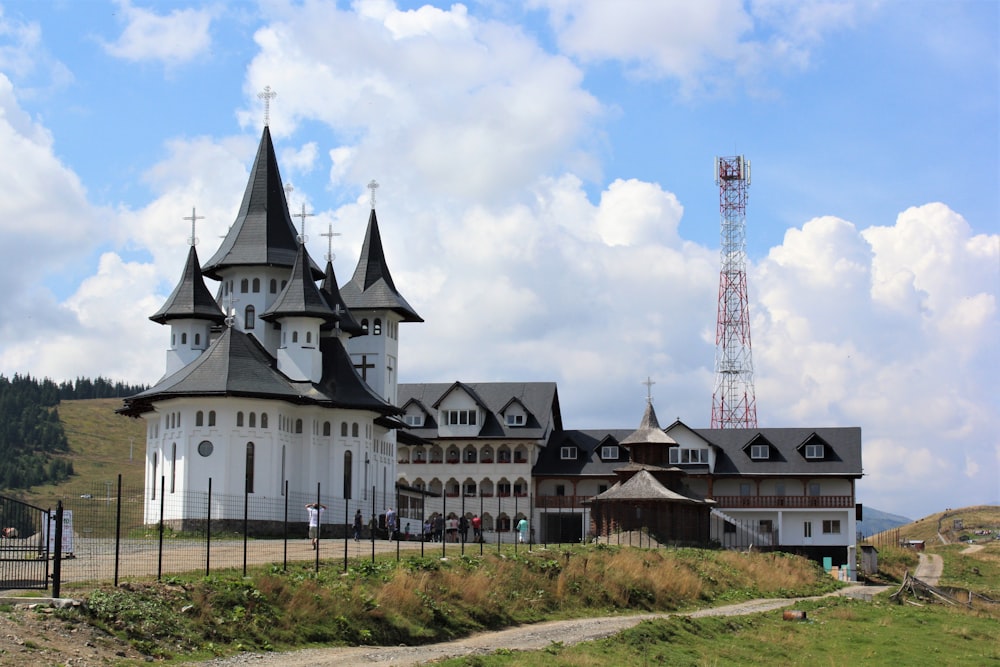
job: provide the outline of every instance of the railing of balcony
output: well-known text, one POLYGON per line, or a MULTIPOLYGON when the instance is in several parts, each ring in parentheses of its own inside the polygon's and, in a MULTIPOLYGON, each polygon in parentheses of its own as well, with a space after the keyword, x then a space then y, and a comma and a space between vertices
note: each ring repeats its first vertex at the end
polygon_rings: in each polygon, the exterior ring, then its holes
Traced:
POLYGON ((535 497, 535 506, 539 508, 549 508, 553 509, 560 508, 573 508, 582 507, 581 502, 592 497, 590 496, 562 495, 542 495, 535 497))
POLYGON ((812 508, 845 509, 853 508, 855 503, 852 495, 811 496, 724 496, 717 495, 712 497, 719 508, 784 508, 801 509, 812 508))

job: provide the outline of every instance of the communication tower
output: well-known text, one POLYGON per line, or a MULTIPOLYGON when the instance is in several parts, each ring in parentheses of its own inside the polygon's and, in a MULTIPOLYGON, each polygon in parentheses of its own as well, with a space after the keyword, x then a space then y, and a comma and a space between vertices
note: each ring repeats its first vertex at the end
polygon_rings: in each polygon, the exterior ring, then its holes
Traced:
POLYGON ((715 365, 715 383, 712 402, 711 428, 757 428, 746 273, 746 212, 747 192, 750 181, 750 162, 743 156, 715 158, 715 182, 720 188, 721 236, 721 263, 718 306, 715 365))

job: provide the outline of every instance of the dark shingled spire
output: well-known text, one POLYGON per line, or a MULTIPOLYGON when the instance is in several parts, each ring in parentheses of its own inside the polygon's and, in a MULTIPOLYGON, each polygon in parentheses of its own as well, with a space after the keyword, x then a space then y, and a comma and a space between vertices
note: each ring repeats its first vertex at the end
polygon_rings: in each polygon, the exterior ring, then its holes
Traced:
MULTIPOLYGON (((292 267, 298 250, 297 233, 291 220, 269 130, 265 126, 239 212, 234 222, 218 250, 203 268, 204 275, 221 281, 220 271, 228 267, 262 265, 267 266, 292 267)), ((323 275, 318 266, 311 263, 310 267, 314 278, 319 279, 323 275)))
POLYGON ((391 310, 401 315, 404 322, 423 322, 423 320, 399 293, 392 280, 385 258, 376 215, 373 207, 370 216, 368 226, 359 261, 352 279, 341 288, 341 294, 345 302, 354 310, 391 310))
POLYGON ((309 267, 313 265, 303 243, 297 252, 288 282, 274 302, 260 317, 266 321, 273 321, 285 316, 312 317, 322 319, 326 322, 334 322, 337 316, 325 297, 315 283, 309 267))
MULTIPOLYGON (((342 297, 337 282, 332 263, 328 261, 326 267, 325 276, 321 285, 320 290, 332 310, 337 313, 339 305, 339 328, 351 336, 365 335, 366 331, 353 316, 342 297)), ((334 323, 325 323, 321 329, 326 330, 334 328, 334 323)))
POLYGON ((199 263, 195 247, 191 245, 181 280, 163 306, 148 319, 161 324, 166 324, 169 320, 180 319, 198 319, 209 320, 220 325, 226 317, 205 285, 199 263))
POLYGON ((638 429, 621 441, 620 444, 627 447, 636 444, 654 444, 677 445, 676 441, 660 428, 653 406, 652 401, 647 401, 647 406, 638 429))

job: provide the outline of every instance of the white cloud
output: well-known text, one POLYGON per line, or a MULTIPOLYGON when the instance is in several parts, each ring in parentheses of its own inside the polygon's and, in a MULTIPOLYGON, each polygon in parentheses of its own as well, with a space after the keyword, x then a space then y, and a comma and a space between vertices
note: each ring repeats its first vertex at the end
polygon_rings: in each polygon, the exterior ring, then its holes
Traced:
POLYGON ((117 41, 103 44, 106 52, 113 56, 134 61, 160 61, 168 65, 175 65, 189 62, 207 53, 211 46, 210 26, 213 16, 213 10, 175 9, 164 16, 149 10, 134 7, 129 0, 119 0, 119 10, 125 22, 125 26, 117 41))

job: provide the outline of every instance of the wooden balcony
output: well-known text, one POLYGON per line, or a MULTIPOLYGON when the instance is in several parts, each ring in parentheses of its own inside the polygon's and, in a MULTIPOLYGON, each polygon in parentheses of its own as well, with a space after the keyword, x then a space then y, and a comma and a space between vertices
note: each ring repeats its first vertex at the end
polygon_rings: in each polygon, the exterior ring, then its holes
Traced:
POLYGON ((855 505, 854 497, 849 495, 811 496, 717 496, 712 497, 720 509, 729 508, 780 509, 808 509, 812 508, 829 509, 853 509, 855 505))

